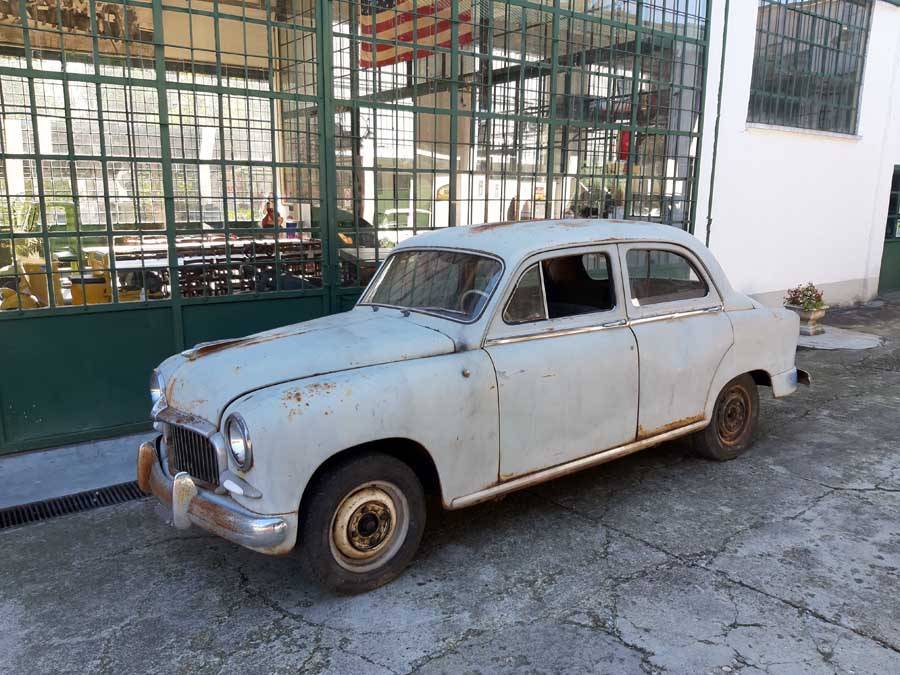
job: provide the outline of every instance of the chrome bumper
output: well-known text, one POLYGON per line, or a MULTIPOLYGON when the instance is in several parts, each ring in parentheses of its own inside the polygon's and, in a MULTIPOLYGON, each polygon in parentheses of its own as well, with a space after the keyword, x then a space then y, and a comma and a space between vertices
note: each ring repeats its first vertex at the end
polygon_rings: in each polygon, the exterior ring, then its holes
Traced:
POLYGON ((183 471, 171 477, 166 464, 165 453, 160 451, 160 436, 154 441, 142 443, 138 452, 137 477, 139 486, 145 493, 154 495, 165 505, 171 507, 173 524, 176 528, 185 529, 193 524, 207 531, 245 547, 268 554, 280 554, 288 552, 296 544, 297 514, 270 516, 257 514, 244 508, 228 496, 218 494, 197 486, 188 474, 183 471))
POLYGON ((773 395, 778 398, 792 394, 797 390, 799 385, 810 386, 811 382, 811 377, 809 373, 801 369, 794 368, 786 372, 771 376, 771 380, 773 395))

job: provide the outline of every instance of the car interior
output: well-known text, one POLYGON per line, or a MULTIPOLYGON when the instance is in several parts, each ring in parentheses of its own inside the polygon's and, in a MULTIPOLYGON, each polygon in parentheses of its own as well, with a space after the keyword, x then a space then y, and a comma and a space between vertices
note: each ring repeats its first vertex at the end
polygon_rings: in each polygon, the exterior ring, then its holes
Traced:
POLYGON ((604 255, 593 254, 589 255, 578 254, 542 261, 549 319, 611 310, 615 305, 612 286, 608 275, 609 265, 608 258, 604 255), (586 268, 586 262, 592 262, 592 275, 586 268))

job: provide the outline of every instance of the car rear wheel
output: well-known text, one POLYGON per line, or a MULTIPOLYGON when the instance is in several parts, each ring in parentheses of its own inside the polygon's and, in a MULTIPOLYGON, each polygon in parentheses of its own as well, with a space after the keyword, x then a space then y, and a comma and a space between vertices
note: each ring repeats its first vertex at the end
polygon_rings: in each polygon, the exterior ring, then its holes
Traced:
POLYGON ((710 425, 693 436, 694 449, 702 456, 717 461, 732 460, 744 453, 752 444, 759 413, 759 397, 756 383, 750 375, 744 374, 728 382, 719 394, 714 408, 710 425))
POLYGON ((306 567, 323 585, 338 593, 351 594, 366 592, 389 582, 399 576, 414 556, 422 537, 426 518, 425 497, 421 483, 413 470, 402 461, 384 453, 369 453, 353 457, 333 467, 315 481, 301 511, 299 547, 306 567))

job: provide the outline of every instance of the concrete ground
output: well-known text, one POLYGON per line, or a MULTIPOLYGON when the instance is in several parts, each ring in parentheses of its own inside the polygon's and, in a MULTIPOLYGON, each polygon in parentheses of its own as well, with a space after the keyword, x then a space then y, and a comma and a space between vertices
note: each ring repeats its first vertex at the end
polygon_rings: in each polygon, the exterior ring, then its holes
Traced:
POLYGON ((3 488, 0 492, 0 509, 72 494, 135 480, 135 449, 145 439, 154 438, 154 431, 18 454, 0 456, 0 484, 3 488))
POLYGON ((11 673, 256 672, 647 672, 900 673, 900 302, 832 315, 832 324, 885 336, 884 345, 867 351, 800 351, 798 364, 812 372, 815 386, 781 402, 764 395, 759 438, 751 453, 736 461, 718 465, 694 458, 683 443, 670 444, 487 505, 431 517, 420 554, 403 577, 383 589, 355 598, 332 597, 299 574, 293 558, 268 559, 196 531, 179 533, 163 524, 158 507, 148 499, 0 532, 0 671, 11 673))

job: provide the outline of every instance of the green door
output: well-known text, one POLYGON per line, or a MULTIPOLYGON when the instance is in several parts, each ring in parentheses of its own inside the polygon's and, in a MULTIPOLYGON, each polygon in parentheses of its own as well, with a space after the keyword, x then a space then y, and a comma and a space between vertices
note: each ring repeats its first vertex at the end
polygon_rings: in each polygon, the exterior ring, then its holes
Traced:
POLYGON ((900 166, 895 167, 891 189, 887 222, 886 227, 886 236, 882 259, 879 287, 879 293, 883 293, 900 290, 900 166))

